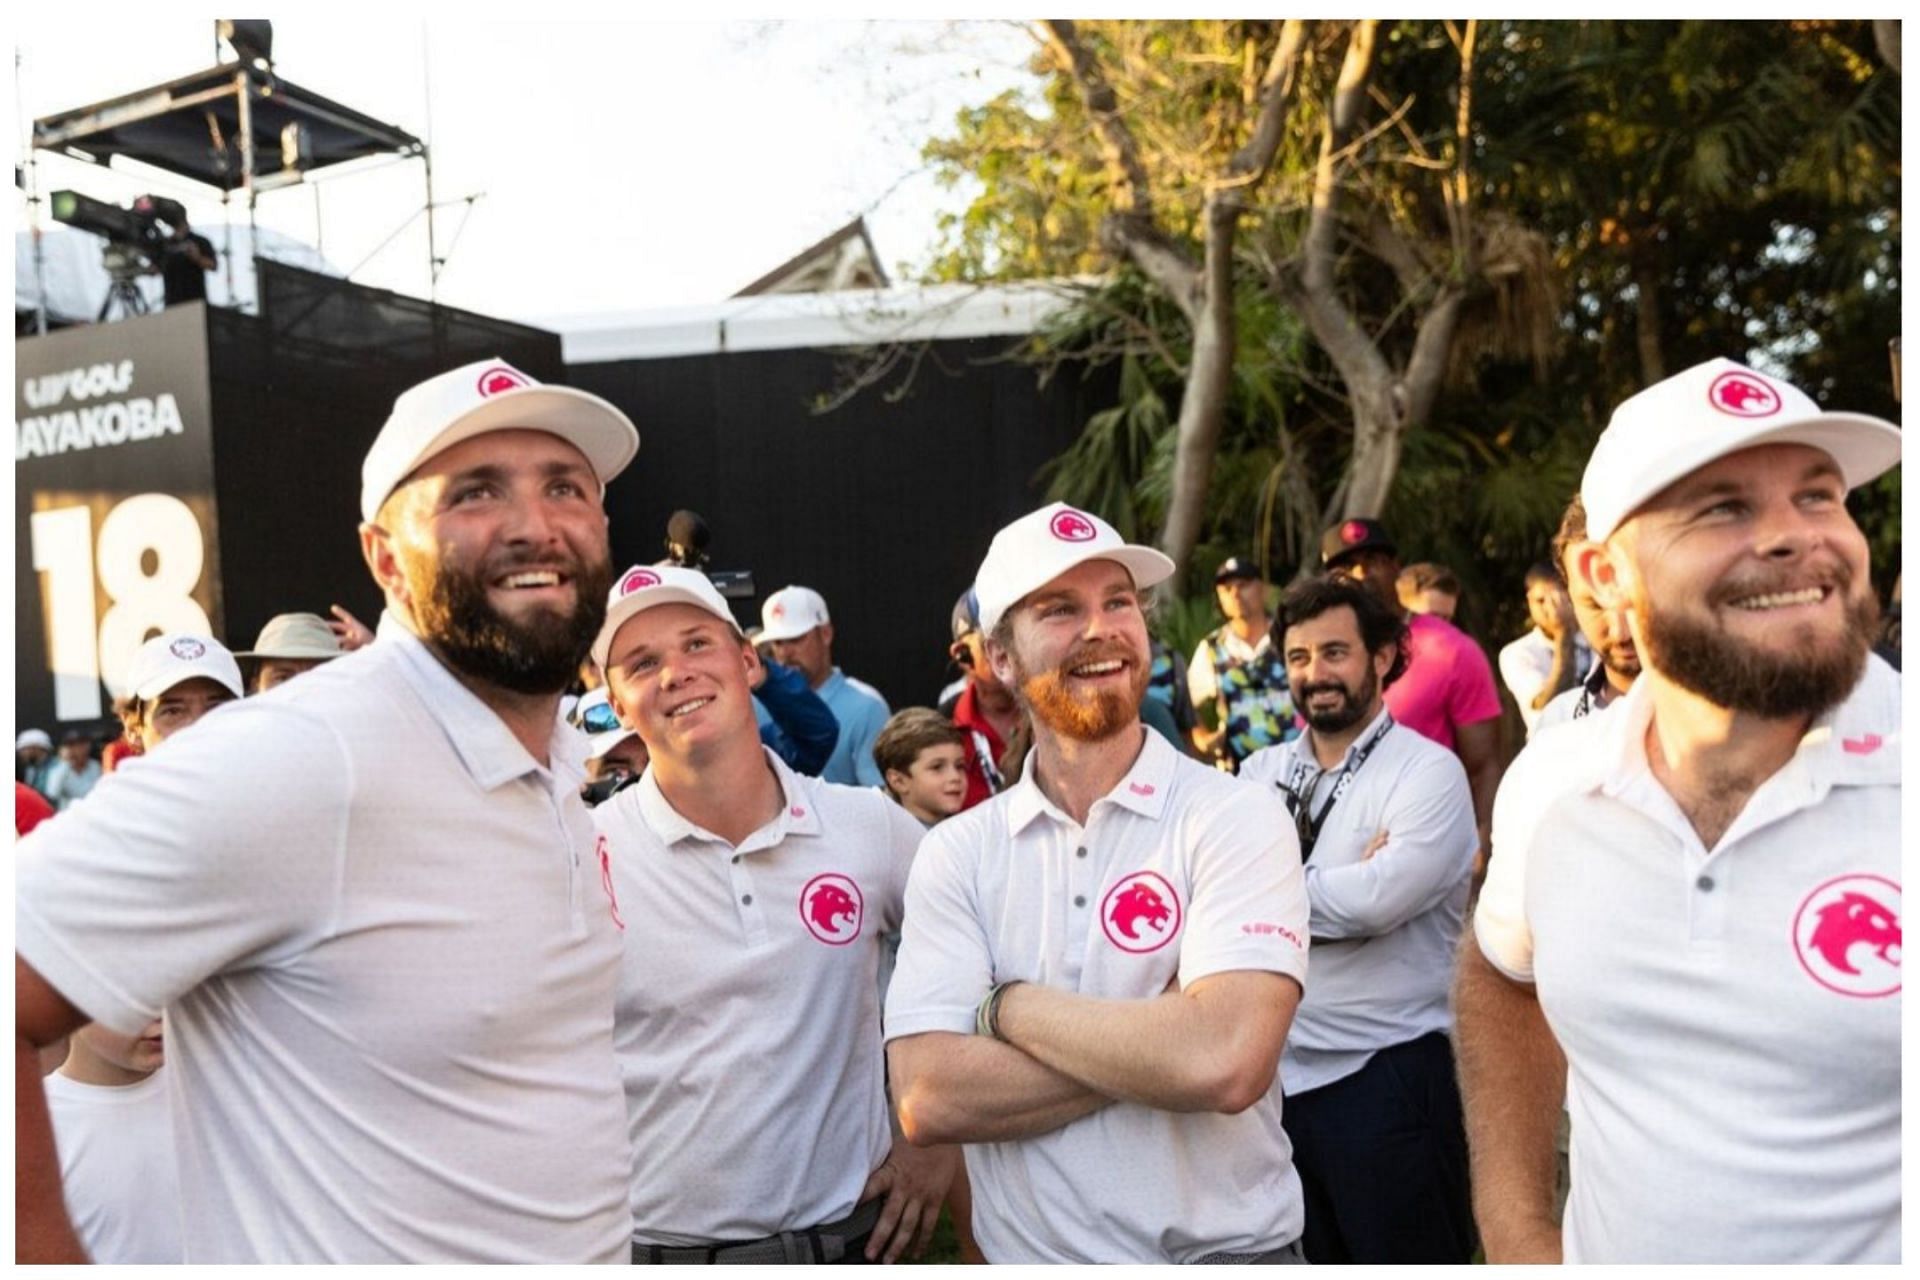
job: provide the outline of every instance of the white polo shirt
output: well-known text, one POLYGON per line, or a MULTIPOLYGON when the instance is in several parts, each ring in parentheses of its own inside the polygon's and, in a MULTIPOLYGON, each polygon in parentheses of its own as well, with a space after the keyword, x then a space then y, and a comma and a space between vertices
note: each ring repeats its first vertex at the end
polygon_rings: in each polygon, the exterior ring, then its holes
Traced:
POLYGON ((1759 788, 1711 852, 1646 764, 1651 685, 1644 679, 1604 714, 1573 721, 1533 740, 1507 771, 1495 805, 1490 872, 1473 921, 1482 953, 1515 980, 1534 982, 1545 1014, 1568 1059, 1572 1181, 1563 1234, 1567 1262, 1898 1262, 1900 1254, 1901 1187, 1900 902, 1900 677, 1876 657, 1846 701, 1814 722, 1794 757, 1759 788))
POLYGON ((625 941, 615 1029, 631 1139, 630 1199, 635 1240, 678 1245, 747 1240, 836 1221, 853 1211, 866 1178, 885 1160, 892 1138, 885 1089, 877 976, 882 932, 899 929, 908 870, 924 830, 906 811, 876 791, 831 784, 797 774, 767 751, 785 799, 779 816, 735 847, 684 819, 663 796, 652 772, 592 812, 612 868, 625 941))
POLYGON ((1320 770, 1308 734, 1249 756, 1238 776, 1277 794, 1285 787, 1308 797, 1313 815, 1327 814, 1304 872, 1309 902, 1314 980, 1294 1018, 1282 1059, 1282 1081, 1290 1097, 1321 1087, 1360 1070, 1375 1052, 1453 1027, 1448 1001, 1453 959, 1461 930, 1478 838, 1467 775, 1455 754, 1404 726, 1395 725, 1383 709, 1333 769, 1320 770), (1359 760, 1345 792, 1325 810, 1340 777, 1359 760), (1361 856, 1382 830, 1390 839, 1369 859, 1361 856))
MULTIPOLYGON (((1159 995, 1177 973, 1183 987, 1214 973, 1253 969, 1306 979, 1308 906, 1291 822, 1280 799, 1181 756, 1160 735, 1144 731, 1144 745, 1128 776, 1092 807, 1084 829, 1045 798, 1029 772, 1015 787, 935 827, 924 840, 909 883, 903 943, 888 1000, 886 1033, 889 1040, 929 1032, 973 1033, 976 1004, 995 982, 1019 979, 1099 997, 1145 999, 1159 995)), ((977 1242, 991 1262, 1187 1262, 1214 1251, 1259 1252, 1281 1247, 1300 1236, 1304 1212, 1276 1084, 1263 1099, 1240 1114, 1176 1113, 1120 1101, 1048 1133, 1014 1141, 966 1146, 977 1242)))
MULTIPOLYGON (((1498 665, 1502 679, 1515 700, 1526 728, 1531 733, 1545 708, 1536 710, 1531 704, 1551 674, 1557 646, 1537 625, 1522 636, 1502 648, 1498 656, 1498 665)), ((1591 649, 1583 634, 1576 631, 1574 638, 1574 659, 1577 678, 1584 679, 1593 662, 1591 649)))
POLYGON ((165 1011, 188 1261, 619 1261, 627 1255, 629 1153, 611 1032, 620 946, 583 802, 580 737, 556 717, 550 769, 537 764, 503 722, 389 617, 375 643, 208 718, 161 753, 131 761, 105 779, 91 799, 17 846, 17 952, 90 1018, 132 1033, 165 1011))

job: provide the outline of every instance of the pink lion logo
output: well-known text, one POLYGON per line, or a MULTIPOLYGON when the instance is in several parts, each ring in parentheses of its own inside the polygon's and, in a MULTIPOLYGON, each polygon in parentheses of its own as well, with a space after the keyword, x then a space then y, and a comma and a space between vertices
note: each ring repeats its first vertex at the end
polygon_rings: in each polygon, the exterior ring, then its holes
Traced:
POLYGON ((803 922, 816 939, 829 945, 845 945, 859 936, 863 913, 863 898, 857 884, 849 877, 834 872, 814 877, 802 890, 799 906, 803 922))
POLYGON ((1050 530, 1057 539, 1070 542, 1085 542, 1095 538, 1097 531, 1090 519, 1080 512, 1070 509, 1066 509, 1057 513, 1050 522, 1050 530))
POLYGON ((1139 941, 1138 925, 1144 921, 1157 931, 1163 929, 1171 917, 1171 912, 1159 895, 1147 886, 1137 883, 1128 887, 1114 902, 1108 918, 1117 930, 1131 940, 1139 941))
POLYGON ((1754 376, 1742 373, 1728 373, 1722 375, 1713 382, 1709 390, 1709 402, 1720 411, 1741 417, 1761 417, 1776 413, 1781 407, 1780 397, 1772 388, 1754 376))
POLYGON ((1796 913, 1792 937, 1802 969, 1821 986, 1845 996, 1871 998, 1894 994, 1901 989, 1901 954, 1903 946, 1899 885, 1881 875, 1855 874, 1830 879, 1807 896, 1796 913))
POLYGON ((1902 927, 1881 904, 1862 893, 1848 891, 1838 901, 1829 903, 1817 911, 1815 927, 1807 945, 1839 972, 1856 975, 1862 972, 1849 961, 1849 953, 1857 945, 1866 945, 1885 962, 1898 967, 1899 961, 1891 952, 1902 945, 1902 927))
POLYGON ((659 585, 662 580, 659 575, 650 569, 636 568, 628 573, 621 582, 620 591, 622 596, 629 595, 639 590, 659 585))
POLYGON ((1142 871, 1123 878, 1107 894, 1101 906, 1101 925, 1108 940, 1123 951, 1138 954, 1155 951, 1169 943, 1179 932, 1182 917, 1180 899, 1173 886, 1157 873, 1142 871))
POLYGON ((531 385, 526 377, 511 369, 504 366, 495 366, 483 372, 478 380, 478 391, 484 397, 491 397, 509 391, 531 385))

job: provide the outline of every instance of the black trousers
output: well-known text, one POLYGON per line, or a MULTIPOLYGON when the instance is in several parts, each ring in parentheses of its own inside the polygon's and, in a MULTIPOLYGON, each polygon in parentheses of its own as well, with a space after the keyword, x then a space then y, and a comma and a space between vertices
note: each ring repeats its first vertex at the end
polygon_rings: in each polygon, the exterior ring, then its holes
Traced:
POLYGON ((1376 1053, 1362 1070, 1335 1083, 1284 1099, 1283 1123, 1293 1146, 1293 1159, 1303 1185, 1305 1208, 1304 1252, 1310 1263, 1468 1263, 1475 1247, 1465 1135, 1450 1043, 1445 1034, 1437 1032, 1376 1053))

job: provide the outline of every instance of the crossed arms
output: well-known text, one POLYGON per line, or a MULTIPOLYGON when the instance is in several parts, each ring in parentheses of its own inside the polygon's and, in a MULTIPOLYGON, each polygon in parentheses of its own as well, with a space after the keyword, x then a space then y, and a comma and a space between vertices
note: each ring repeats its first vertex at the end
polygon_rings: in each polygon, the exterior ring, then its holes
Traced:
POLYGON ((1300 984, 1283 974, 1237 969, 1218 973, 1148 999, 1111 999, 1086 996, 1037 984, 1022 984, 1008 989, 999 1008, 999 1027, 1007 1042, 977 1035, 932 1031, 895 1040, 887 1047, 905 1136, 914 1144, 1004 1141, 1056 1130, 1117 1100, 1173 1111, 1238 1113, 1260 1099, 1271 1087, 1284 1040, 1301 997, 1300 984))

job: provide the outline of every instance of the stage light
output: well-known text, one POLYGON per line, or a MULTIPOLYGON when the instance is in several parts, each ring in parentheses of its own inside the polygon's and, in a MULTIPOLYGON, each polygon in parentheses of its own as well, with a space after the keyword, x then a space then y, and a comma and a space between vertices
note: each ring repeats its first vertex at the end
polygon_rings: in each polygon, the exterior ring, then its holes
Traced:
POLYGON ((249 20, 221 19, 216 21, 217 37, 226 43, 241 61, 269 67, 272 62, 272 26, 269 20, 259 19, 249 20))

